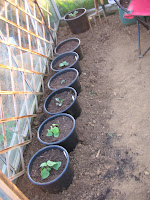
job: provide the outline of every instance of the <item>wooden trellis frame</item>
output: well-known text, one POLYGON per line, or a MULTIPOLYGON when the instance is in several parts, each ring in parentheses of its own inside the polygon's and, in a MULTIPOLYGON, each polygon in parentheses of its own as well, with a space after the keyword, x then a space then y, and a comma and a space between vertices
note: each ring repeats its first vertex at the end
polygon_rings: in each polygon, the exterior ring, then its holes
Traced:
MULTIPOLYGON (((48 75, 43 72, 42 63, 42 58, 49 60, 53 60, 53 46, 55 42, 52 35, 51 31, 53 32, 56 38, 56 29, 52 28, 50 24, 50 18, 52 15, 48 8, 44 8, 40 5, 37 5, 37 2, 32 0, 33 6, 32 14, 29 8, 29 0, 24 0, 24 8, 20 7, 19 2, 20 0, 4 0, 4 5, 5 17, 0 16, 0 20, 6 23, 6 37, 0 30, 0 43, 5 45, 7 49, 8 53, 9 61, 9 65, 0 64, 0 68, 6 70, 10 70, 11 83, 12 91, 7 91, 0 89, 0 111, 1 115, 0 123, 2 126, 2 130, 4 142, 4 149, 0 150, 0 155, 5 154, 7 169, 8 178, 11 180, 15 179, 24 173, 25 173, 25 168, 23 154, 23 146, 30 143, 32 139, 31 122, 31 118, 37 115, 30 113, 28 103, 28 95, 34 95, 34 97, 36 108, 38 108, 38 104, 37 97, 39 95, 43 95, 44 89, 43 77, 48 75), (13 146, 7 147, 6 130, 6 125, 5 123, 10 121, 15 121, 16 123, 18 138, 19 143, 13 146), (10 165, 9 158, 9 152, 14 149, 18 149, 20 154, 22 171, 11 175, 10 165), (15 117, 5 118, 4 115, 2 96, 11 95, 13 96, 13 104, 15 113, 15 117), (19 116, 18 115, 16 95, 24 95, 26 107, 26 111, 27 115, 19 116), (27 119, 27 123, 29 134, 29 139, 23 142, 21 138, 21 133, 19 125, 19 119, 27 119), (9 42, 9 26, 17 28, 18 38, 18 45, 9 42), (15 86, 14 71, 18 71, 21 74, 23 86, 23 91, 16 91, 15 86), (16 17, 16 23, 8 19, 8 5, 14 6, 16 17), (23 54, 24 52, 28 52, 30 56, 30 63, 31 61, 30 69, 25 69, 24 65, 23 54), (22 39, 21 30, 27 34, 29 48, 22 47, 21 37, 22 39), (35 80, 35 75, 38 75, 40 78, 42 86, 42 92, 37 91, 35 80), (34 69, 33 55, 38 56, 39 62, 39 66, 40 72, 34 69), (26 27, 25 29, 20 23, 20 17, 19 12, 21 12, 25 15, 26 27), (12 46, 14 49, 18 49, 21 60, 20 64, 19 64, 15 55, 12 49, 12 46), (31 36, 35 38, 37 49, 35 52, 32 48, 31 36), (33 88, 26 78, 25 74, 31 74, 32 78, 33 88), (30 30, 29 19, 32 21, 32 25, 35 29, 35 33, 30 30), (36 15, 37 9, 41 9, 37 11, 42 14, 41 15, 42 20, 38 19, 36 15), (38 32, 38 25, 42 26, 42 37, 38 32), (48 30, 50 34, 50 40, 47 39, 45 32, 48 30), (47 13, 47 23, 43 15, 43 11, 47 13), (41 41, 44 45, 45 53, 41 50, 41 41), (30 87, 31 91, 27 91, 26 81, 30 87), (12 66, 14 61, 17 67, 12 66), (49 52, 51 51, 52 56, 50 58, 49 52), (48 44, 51 50, 47 49, 48 44)), ((49 72, 49 68, 47 65, 47 69, 49 72)))

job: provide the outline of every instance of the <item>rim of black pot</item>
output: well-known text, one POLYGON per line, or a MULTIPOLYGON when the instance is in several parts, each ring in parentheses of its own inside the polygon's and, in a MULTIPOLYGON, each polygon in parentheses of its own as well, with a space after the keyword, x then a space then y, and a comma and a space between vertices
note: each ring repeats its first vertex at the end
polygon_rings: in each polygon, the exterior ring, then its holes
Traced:
POLYGON ((58 55, 51 63, 50 67, 53 71, 58 72, 72 67, 79 59, 79 55, 75 52, 65 52, 65 53, 58 55), (73 64, 69 66, 64 69, 57 70, 52 67, 58 62, 58 61, 64 57, 64 58, 69 55, 72 55, 76 57, 75 59, 76 59, 74 63, 73 64))
POLYGON ((75 9, 69 12, 64 16, 64 20, 69 21, 71 21, 79 18, 85 14, 86 13, 86 9, 84 8, 77 8, 79 9, 75 9), (70 19, 66 19, 67 15, 75 11, 79 11, 77 10, 84 10, 82 14, 76 17, 70 19))
POLYGON ((58 76, 63 73, 68 73, 66 72, 72 71, 76 72, 76 76, 74 80, 65 87, 67 87, 71 86, 77 79, 79 75, 79 72, 74 68, 68 68, 61 70, 57 73, 55 74, 49 79, 48 84, 48 88, 53 91, 58 90, 56 89, 51 88, 50 83, 51 85, 52 80, 56 78, 58 76))
POLYGON ((70 114, 64 113, 60 113, 62 114, 58 114, 50 117, 43 122, 38 129, 37 133, 37 137, 40 143, 44 144, 45 145, 60 145, 58 144, 64 141, 71 135, 75 128, 75 119, 70 114), (73 126, 72 129, 68 135, 60 140, 55 142, 50 142, 52 143, 45 142, 40 138, 41 134, 40 133, 40 129, 41 129, 43 125, 48 124, 46 123, 58 117, 62 117, 60 116, 66 116, 70 118, 70 120, 71 118, 73 122, 73 126))
POLYGON ((73 105, 76 100, 77 96, 77 93, 75 89, 71 87, 63 87, 65 88, 61 88, 54 91, 49 95, 48 96, 45 101, 44 104, 44 108, 45 112, 51 115, 55 115, 58 114, 63 113, 67 110, 73 105), (45 106, 46 103, 48 99, 54 95, 56 93, 62 90, 65 90, 63 89, 72 90, 74 92, 75 96, 74 100, 73 101, 70 105, 71 106, 69 106, 65 109, 60 112, 54 113, 52 113, 48 111, 47 110, 45 106))
POLYGON ((40 186, 44 186, 55 182, 63 175, 67 168, 69 164, 69 155, 66 149, 61 146, 57 145, 50 145, 52 146, 48 146, 41 149, 34 154, 30 160, 27 167, 27 175, 30 181, 35 184, 40 186), (38 154, 40 155, 42 155, 38 153, 45 151, 47 148, 47 151, 53 149, 57 149, 61 150, 64 154, 67 160, 64 170, 62 171, 60 175, 53 180, 51 181, 42 183, 34 181, 30 175, 30 170, 29 166, 34 162, 38 154))
MULTIPOLYGON (((73 50, 72 48, 72 51, 69 52, 72 52, 80 46, 80 39, 78 38, 73 37, 75 38, 69 38, 65 40, 64 40, 57 45, 54 50, 55 54, 60 55, 62 54, 58 54, 57 51, 57 50, 59 47, 60 46, 64 43, 65 43, 71 40, 77 40, 78 42, 77 48, 76 46, 73 50)), ((66 51, 65 53, 67 53, 66 51)))

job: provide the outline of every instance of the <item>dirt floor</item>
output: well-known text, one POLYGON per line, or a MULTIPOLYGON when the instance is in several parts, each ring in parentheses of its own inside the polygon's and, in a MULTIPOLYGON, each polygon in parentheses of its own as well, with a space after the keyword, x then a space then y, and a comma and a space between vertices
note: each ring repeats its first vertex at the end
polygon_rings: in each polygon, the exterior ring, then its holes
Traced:
MULTIPOLYGON (((138 59, 137 32, 136 25, 127 26, 123 26, 120 21, 118 14, 107 17, 109 22, 107 24, 102 18, 102 22, 93 27, 93 32, 90 30, 84 33, 78 35, 74 35, 70 32, 68 27, 61 27, 58 32, 58 42, 70 37, 77 37, 81 39, 81 46, 84 56, 80 63, 82 70, 80 77, 82 92, 78 95, 78 100, 82 108, 81 116, 76 121, 76 128, 79 139, 79 143, 74 151, 70 153, 70 161, 74 169, 74 177, 73 182, 67 190, 57 194, 51 194, 30 183, 26 174, 18 179, 17 185, 30 200, 135 200, 150 200, 150 106, 150 52, 147 53, 144 58, 138 59)), ((28 147, 25 153, 25 161, 26 165, 33 154, 39 149, 43 147, 37 140, 36 135, 39 124, 49 116, 44 113, 43 104, 44 100, 50 92, 47 88, 48 77, 45 81, 45 97, 40 100, 40 106, 38 110, 38 115, 32 127, 33 137, 33 141, 28 147)), ((149 42, 150 34, 142 27, 142 46, 146 48, 149 42)))

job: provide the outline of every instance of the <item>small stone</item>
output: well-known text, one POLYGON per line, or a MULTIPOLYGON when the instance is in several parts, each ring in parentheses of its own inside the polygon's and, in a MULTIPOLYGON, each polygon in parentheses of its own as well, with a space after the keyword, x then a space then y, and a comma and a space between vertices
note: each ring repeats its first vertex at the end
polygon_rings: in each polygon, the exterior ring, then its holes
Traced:
POLYGON ((146 171, 143 173, 147 176, 150 174, 148 173, 150 172, 146 171))
POLYGON ((94 125, 96 122, 96 120, 93 120, 94 125))
POLYGON ((100 153, 100 148, 97 153, 96 158, 98 158, 100 153))
POLYGON ((101 172, 99 168, 97 171, 97 175, 100 175, 101 172))
POLYGON ((84 72, 81 74, 86 75, 86 73, 84 72))
POLYGON ((82 146, 82 144, 80 143, 78 143, 78 148, 81 148, 82 146))
POLYGON ((92 122, 88 122, 89 125, 94 127, 94 124, 92 122))

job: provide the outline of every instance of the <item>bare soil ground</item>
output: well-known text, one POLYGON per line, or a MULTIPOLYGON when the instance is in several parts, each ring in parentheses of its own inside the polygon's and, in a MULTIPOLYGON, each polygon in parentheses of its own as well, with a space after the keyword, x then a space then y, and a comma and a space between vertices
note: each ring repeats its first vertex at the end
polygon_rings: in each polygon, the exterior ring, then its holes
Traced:
MULTIPOLYGON (((93 32, 90 30, 84 33, 78 35, 74 35, 70 32, 68 27, 61 27, 58 32, 58 42, 70 37, 77 37, 81 39, 81 46, 84 57, 80 62, 83 74, 82 72, 80 79, 82 91, 77 98, 82 108, 81 116, 76 121, 76 127, 79 139, 79 143, 74 151, 70 153, 70 160, 74 170, 74 177, 73 182, 67 190, 57 194, 51 194, 30 183, 26 174, 18 179, 17 185, 28 198, 32 200, 135 200, 150 200, 150 101, 150 52, 147 53, 144 58, 138 59, 137 32, 136 25, 127 26, 123 26, 120 21, 118 14, 108 17, 108 23, 105 23, 103 18, 102 22, 93 27, 93 32)), ((33 142, 28 147, 25 153, 25 159, 26 165, 33 154, 38 150, 43 147, 36 138, 36 134, 39 124, 49 116, 44 113, 43 106, 44 99, 50 92, 47 88, 48 77, 45 81, 45 96, 40 101, 40 106, 38 110, 38 115, 34 122, 32 129, 33 133, 33 142)), ((150 34, 142 27, 142 45, 145 49, 149 42, 150 34)))

